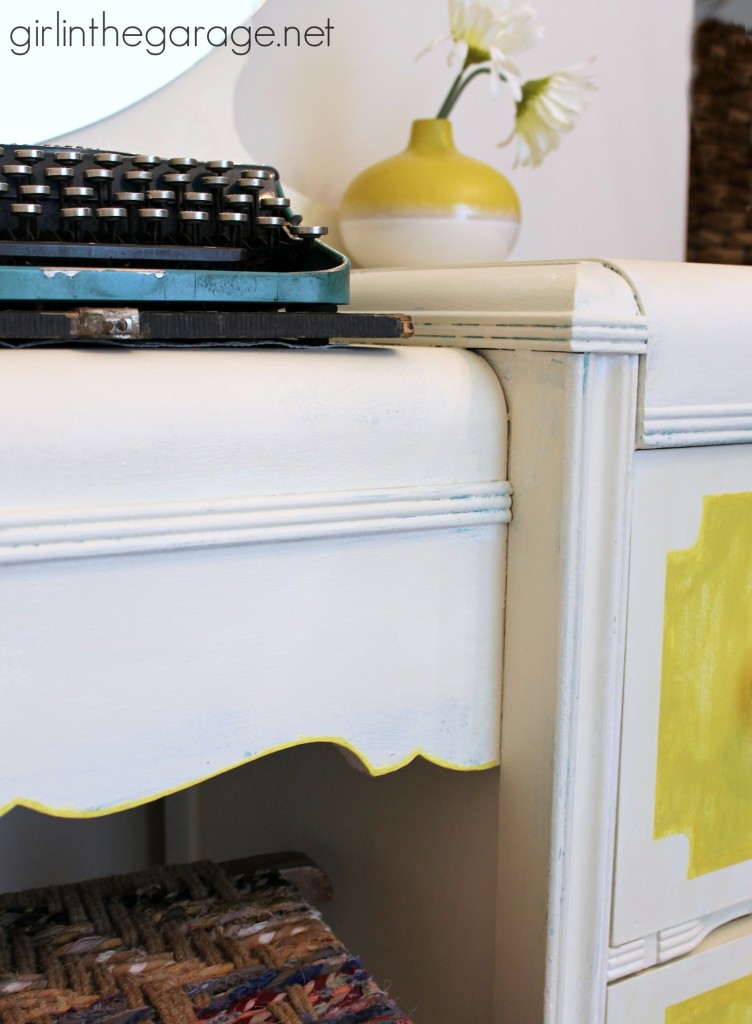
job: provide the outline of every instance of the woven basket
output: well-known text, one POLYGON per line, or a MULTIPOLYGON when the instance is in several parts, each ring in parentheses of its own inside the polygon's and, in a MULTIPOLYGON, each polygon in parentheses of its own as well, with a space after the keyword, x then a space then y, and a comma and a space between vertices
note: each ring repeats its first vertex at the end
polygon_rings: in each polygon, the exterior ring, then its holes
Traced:
POLYGON ((0 896, 0 1021, 4 1024, 185 1024, 201 1021, 217 1024, 310 1024, 324 1020, 333 1024, 411 1024, 330 931, 319 914, 287 880, 296 870, 247 869, 238 875, 232 866, 199 863, 0 896))
POLYGON ((695 35, 692 127, 688 219, 687 260, 696 262, 752 264, 752 35, 742 26, 708 20, 699 24, 695 35))

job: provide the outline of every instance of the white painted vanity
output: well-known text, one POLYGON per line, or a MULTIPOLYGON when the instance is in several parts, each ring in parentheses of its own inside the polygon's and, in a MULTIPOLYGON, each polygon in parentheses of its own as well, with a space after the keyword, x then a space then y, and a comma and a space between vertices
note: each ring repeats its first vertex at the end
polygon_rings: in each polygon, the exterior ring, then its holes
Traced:
POLYGON ((1 800, 67 815, 99 814, 149 801, 260 758, 199 788, 168 799, 168 853, 215 853, 222 785, 239 814, 264 796, 243 796, 239 778, 265 790, 277 764, 294 780, 285 803, 266 810, 306 822, 316 854, 369 918, 380 968, 400 976, 418 1024, 731 1024, 752 1007, 752 271, 746 269, 593 260, 466 269, 356 272, 352 307, 413 314, 416 336, 402 347, 337 346, 325 351, 10 351, 0 353, 3 431, 0 533, 5 754, 1 800), (310 760, 291 770, 282 749, 331 740, 381 780, 327 761, 313 784, 310 760), (371 868, 367 893, 352 881, 359 862, 371 868), (418 754, 442 767, 408 765, 418 754), (431 850, 412 855, 436 828, 431 850), (402 902, 396 876, 410 880, 402 902))

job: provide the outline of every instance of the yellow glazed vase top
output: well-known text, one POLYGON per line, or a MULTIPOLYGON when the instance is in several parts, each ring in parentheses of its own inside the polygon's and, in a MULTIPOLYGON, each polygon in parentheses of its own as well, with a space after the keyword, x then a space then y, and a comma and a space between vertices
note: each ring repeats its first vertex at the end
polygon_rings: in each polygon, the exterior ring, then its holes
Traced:
POLYGON ((506 178, 492 167, 460 153, 454 145, 451 122, 443 118, 417 120, 413 123, 409 144, 402 153, 380 162, 359 174, 347 189, 341 204, 342 219, 354 216, 400 216, 429 213, 434 216, 459 217, 495 217, 508 220, 519 220, 520 206, 516 192, 506 178))

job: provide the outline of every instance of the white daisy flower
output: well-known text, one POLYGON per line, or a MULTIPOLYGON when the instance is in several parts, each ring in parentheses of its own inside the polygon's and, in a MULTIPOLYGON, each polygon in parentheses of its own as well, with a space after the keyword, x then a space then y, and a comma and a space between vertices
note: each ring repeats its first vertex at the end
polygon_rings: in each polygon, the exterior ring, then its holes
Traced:
POLYGON ((594 88, 591 78, 584 70, 584 64, 557 72, 549 77, 524 82, 522 93, 516 105, 515 127, 512 134, 502 145, 515 137, 517 141, 517 153, 514 166, 538 166, 547 155, 559 145, 561 134, 572 129, 585 107, 585 93, 594 88))
POLYGON ((542 27, 535 24, 536 12, 526 3, 513 3, 509 0, 449 0, 450 12, 450 34, 455 44, 467 44, 469 63, 479 63, 490 60, 494 49, 505 54, 511 54, 530 48, 542 40, 542 27))
POLYGON ((542 40, 543 29, 536 22, 536 13, 527 3, 514 3, 510 0, 449 0, 450 16, 450 33, 434 41, 427 49, 432 49, 440 43, 450 40, 455 44, 448 58, 450 64, 459 56, 463 58, 463 69, 473 65, 490 63, 493 87, 497 90, 499 74, 507 82, 516 101, 522 96, 519 68, 510 60, 510 55, 533 47, 542 40))

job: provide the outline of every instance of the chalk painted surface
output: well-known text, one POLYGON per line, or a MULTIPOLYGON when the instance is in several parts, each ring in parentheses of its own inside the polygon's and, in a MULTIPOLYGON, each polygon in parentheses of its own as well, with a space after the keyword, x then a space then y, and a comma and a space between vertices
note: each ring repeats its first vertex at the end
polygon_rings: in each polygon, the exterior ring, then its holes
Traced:
POLYGON ((94 815, 149 800, 286 746, 325 739, 351 750, 373 774, 395 770, 419 755, 464 770, 498 763, 506 524, 510 518, 510 489, 506 481, 506 409, 500 385, 486 363, 472 352, 372 349, 322 351, 172 352, 53 351, 5 353, 0 413, 14 442, 0 454, 0 474, 9 484, 0 499, 0 646, 4 660, 4 757, 0 809, 20 803, 64 816, 94 815))
POLYGON ((749 614, 752 580, 752 447, 745 444, 711 449, 699 448, 636 453, 632 544, 612 945, 618 947, 645 939, 655 955, 641 966, 680 954, 701 940, 707 928, 752 909, 752 732, 752 622, 749 614), (714 915, 707 927, 702 923, 706 915, 714 915))

